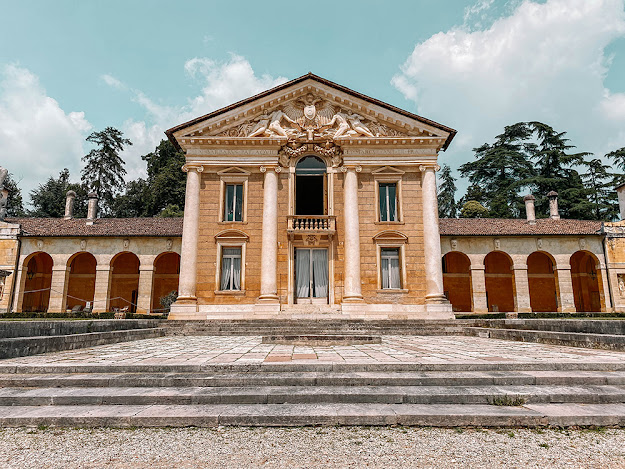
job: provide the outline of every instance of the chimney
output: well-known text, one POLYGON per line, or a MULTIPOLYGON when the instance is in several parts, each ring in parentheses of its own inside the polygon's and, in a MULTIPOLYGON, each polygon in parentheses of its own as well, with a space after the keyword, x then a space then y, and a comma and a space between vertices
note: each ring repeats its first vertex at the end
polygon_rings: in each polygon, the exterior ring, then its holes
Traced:
POLYGON ((535 198, 533 195, 529 194, 524 197, 524 199, 526 211, 527 220, 529 224, 534 224, 536 223, 535 214, 535 198))
POLYGON ((558 209, 558 200, 557 202, 558 193, 554 191, 550 191, 547 195, 549 199, 550 218, 556 220, 560 219, 560 217, 558 209))
POLYGON ((66 197, 65 210, 64 219, 68 220, 73 218, 74 204, 76 196, 76 193, 71 190, 67 192, 66 197))
POLYGON ((616 187, 616 189, 618 196, 619 209, 620 213, 621 220, 625 220, 625 184, 619 185, 621 186, 616 187))
POLYGON ((87 224, 91 226, 97 217, 98 199, 98 195, 94 192, 88 193, 88 207, 87 224))

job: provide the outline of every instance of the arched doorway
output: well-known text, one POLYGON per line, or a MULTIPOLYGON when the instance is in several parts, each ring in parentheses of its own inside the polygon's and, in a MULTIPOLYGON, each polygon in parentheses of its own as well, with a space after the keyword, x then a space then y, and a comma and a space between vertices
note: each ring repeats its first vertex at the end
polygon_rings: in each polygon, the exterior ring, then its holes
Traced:
POLYGON ((532 312, 556 312, 558 307, 558 300, 557 283, 553 260, 550 256, 543 252, 537 251, 528 256, 527 262, 528 272, 528 281, 530 300, 530 304, 532 312))
POLYGON ((160 303, 160 299, 172 292, 178 290, 180 267, 180 255, 174 252, 168 252, 162 254, 157 257, 154 263, 154 271, 152 297, 151 311, 158 311, 164 309, 160 303))
POLYGON ((571 274, 576 312, 601 312, 601 285, 599 275, 596 268, 598 261, 596 257, 591 253, 587 251, 577 251, 570 257, 571 274))
POLYGON ((50 255, 44 252, 37 252, 25 260, 25 272, 22 273, 26 276, 24 287, 24 293, 22 303, 21 311, 28 312, 45 312, 48 310, 52 277, 52 273, 53 261, 50 255))
POLYGON ((443 256, 443 282, 445 294, 452 305, 453 311, 466 312, 472 311, 472 294, 470 264, 470 259, 465 254, 458 252, 449 252, 443 256))
POLYGON ((69 276, 67 292, 66 305, 67 309, 77 310, 92 309, 94 299, 96 275, 96 259, 91 253, 83 252, 77 254, 70 259, 69 264, 69 276))
POLYGON ((485 283, 488 306, 489 311, 510 312, 514 311, 514 276, 512 268, 512 259, 506 254, 499 251, 493 251, 486 256, 484 261, 485 267, 485 283))
POLYGON ((327 197, 326 164, 319 158, 315 156, 306 156, 297 163, 295 170, 295 215, 326 215, 327 197))
POLYGON ((135 312, 138 296, 139 274, 139 269, 140 263, 138 258, 135 254, 128 252, 117 254, 111 262, 110 310, 121 309, 131 312, 135 312))

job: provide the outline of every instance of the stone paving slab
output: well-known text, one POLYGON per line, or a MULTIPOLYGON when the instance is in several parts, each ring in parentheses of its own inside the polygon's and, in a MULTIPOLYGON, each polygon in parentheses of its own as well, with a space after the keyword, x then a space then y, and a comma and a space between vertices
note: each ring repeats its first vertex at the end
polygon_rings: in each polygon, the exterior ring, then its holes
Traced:
POLYGON ((122 366, 161 369, 168 366, 183 366, 196 367, 220 365, 249 366, 268 365, 329 364, 336 370, 336 365, 419 364, 423 365, 478 364, 509 364, 513 366, 529 363, 551 364, 556 363, 611 363, 621 366, 625 364, 625 352, 569 347, 536 343, 513 342, 501 340, 459 336, 383 336, 381 344, 371 344, 340 346, 308 346, 263 344, 261 336, 175 336, 104 345, 77 350, 55 352, 32 356, 0 360, 0 371, 7 372, 13 366, 49 366, 51 372, 61 367, 93 365, 116 367, 122 366))

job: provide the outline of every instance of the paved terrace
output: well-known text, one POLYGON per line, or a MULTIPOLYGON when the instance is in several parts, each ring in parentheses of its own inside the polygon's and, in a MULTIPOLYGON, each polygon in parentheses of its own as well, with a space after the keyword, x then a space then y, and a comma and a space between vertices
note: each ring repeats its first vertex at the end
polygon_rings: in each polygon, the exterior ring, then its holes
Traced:
POLYGON ((147 339, 99 346, 71 351, 53 352, 34 356, 0 360, 1 365, 160 365, 199 365, 279 363, 343 363, 356 364, 395 363, 434 364, 459 363, 546 363, 553 362, 568 363, 625 362, 625 352, 580 348, 469 337, 427 336, 382 336, 382 344, 341 346, 299 346, 262 344, 260 336, 180 336, 147 339))

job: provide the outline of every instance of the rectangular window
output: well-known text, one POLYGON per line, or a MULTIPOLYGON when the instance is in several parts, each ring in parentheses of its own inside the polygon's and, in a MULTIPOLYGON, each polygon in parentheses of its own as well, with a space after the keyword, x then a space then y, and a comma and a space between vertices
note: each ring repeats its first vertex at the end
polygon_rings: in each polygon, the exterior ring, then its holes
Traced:
POLYGON ((394 222, 398 221, 397 212, 397 183, 379 183, 379 204, 380 222, 387 222, 391 221, 394 222))
POLYGON ((382 283, 382 289, 401 289, 399 254, 399 248, 381 248, 381 261, 382 283))
POLYGON ((243 184, 226 184, 225 189, 224 221, 243 221, 243 184))
POLYGON ((223 291, 232 291, 241 289, 241 247, 235 248, 223 248, 222 252, 221 267, 221 274, 220 289, 223 291))

